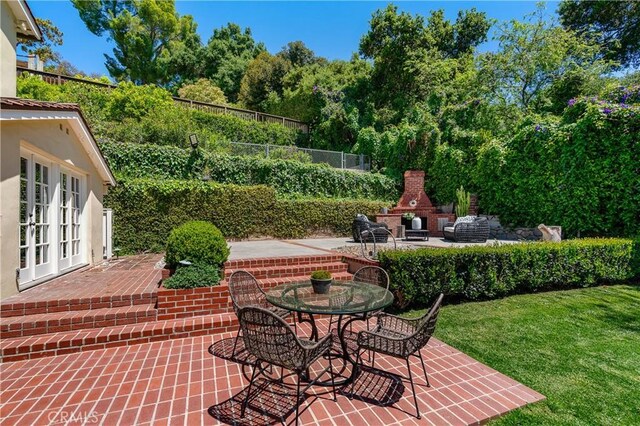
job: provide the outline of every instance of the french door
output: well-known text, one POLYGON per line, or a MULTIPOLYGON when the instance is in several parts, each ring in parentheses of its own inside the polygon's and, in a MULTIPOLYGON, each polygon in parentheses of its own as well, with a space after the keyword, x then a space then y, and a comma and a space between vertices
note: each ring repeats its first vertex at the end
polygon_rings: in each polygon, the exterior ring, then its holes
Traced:
POLYGON ((79 175, 33 154, 22 152, 20 160, 20 216, 19 231, 20 271, 19 284, 21 289, 27 287, 35 281, 83 263, 85 239, 83 235, 82 214, 85 198, 83 192, 83 177, 79 175))
POLYGON ((58 192, 59 196, 59 218, 58 253, 60 269, 63 270, 82 262, 81 249, 81 197, 80 178, 67 171, 62 170, 60 173, 59 188, 58 192))
POLYGON ((51 222, 51 165, 44 161, 32 155, 25 155, 20 158, 20 269, 20 284, 23 285, 31 281, 36 280, 52 273, 51 222))

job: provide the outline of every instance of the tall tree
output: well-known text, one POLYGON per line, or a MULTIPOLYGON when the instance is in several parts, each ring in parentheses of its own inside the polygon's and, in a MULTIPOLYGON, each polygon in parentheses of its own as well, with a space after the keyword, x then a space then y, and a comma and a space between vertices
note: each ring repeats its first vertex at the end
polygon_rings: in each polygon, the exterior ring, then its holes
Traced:
POLYGON ((243 29, 235 23, 228 23, 226 27, 216 28, 204 49, 204 75, 223 90, 228 99, 232 102, 237 102, 241 81, 250 62, 261 52, 266 51, 263 43, 256 43, 252 36, 250 28, 243 29))
POLYGON ((184 42, 193 41, 195 30, 195 24, 190 16, 181 17, 176 13, 174 0, 127 0, 123 1, 107 0, 71 0, 90 31, 99 36, 107 33, 110 40, 114 42, 113 56, 106 55, 106 66, 111 75, 119 80, 130 80, 137 84, 152 83, 166 85, 176 78, 171 73, 172 53, 180 48, 184 42))
POLYGON ((610 64, 598 58, 598 46, 589 42, 570 30, 566 30, 545 16, 544 6, 541 6, 523 22, 515 20, 500 26, 497 36, 500 47, 498 52, 485 54, 480 59, 482 69, 480 74, 491 89, 492 94, 506 104, 516 105, 524 110, 537 110, 544 109, 554 100, 549 98, 549 92, 554 90, 562 93, 564 105, 569 98, 582 94, 586 87, 597 82, 599 77, 610 69, 610 64))
POLYGON ((293 41, 284 46, 278 55, 289 61, 294 67, 300 67, 314 63, 317 59, 313 51, 306 46, 302 41, 293 41))
POLYGON ((376 11, 371 19, 369 32, 363 36, 360 42, 360 52, 365 58, 374 59, 374 68, 372 78, 373 89, 377 107, 385 107, 398 112, 399 117, 416 102, 417 86, 416 67, 408 66, 418 57, 437 56, 456 59, 473 51, 476 46, 486 40, 487 32, 491 24, 484 14, 473 9, 459 13, 455 23, 445 20, 443 10, 432 12, 426 24, 423 17, 419 15, 413 16, 405 12, 399 13, 396 6, 390 5, 383 10, 376 11))
POLYGON ((564 0, 560 3, 558 11, 562 24, 565 28, 573 30, 596 42, 602 47, 604 58, 618 62, 623 67, 631 66, 640 68, 640 1, 604 1, 564 0))
POLYGON ((59 54, 53 50, 55 46, 61 46, 63 43, 63 34, 56 25, 53 24, 51 20, 36 18, 36 21, 42 32, 42 41, 18 38, 17 45, 24 53, 37 55, 41 61, 48 65, 54 65, 61 60, 59 54))
POLYGON ((248 66, 245 74, 242 79, 239 97, 239 101, 245 106, 252 109, 265 110, 267 98, 272 94, 278 96, 282 95, 283 87, 283 79, 290 68, 290 63, 281 57, 271 55, 267 52, 261 52, 248 66))

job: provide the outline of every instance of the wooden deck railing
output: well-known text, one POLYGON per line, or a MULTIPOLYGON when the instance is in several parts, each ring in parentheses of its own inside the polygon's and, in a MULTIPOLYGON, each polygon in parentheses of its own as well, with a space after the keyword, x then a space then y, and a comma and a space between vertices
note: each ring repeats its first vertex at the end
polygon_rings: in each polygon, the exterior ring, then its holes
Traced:
MULTIPOLYGON (((310 132, 308 124, 295 119, 248 110, 225 105, 214 104, 186 99, 177 97, 172 97, 175 103, 186 108, 199 110, 215 114, 230 114, 245 120, 282 124, 285 127, 297 130, 306 133, 310 132)), ((18 66, 17 68, 18 74, 27 73, 40 76, 46 82, 50 84, 60 85, 69 82, 77 82, 112 89, 117 87, 115 85, 47 72, 30 69, 18 66)))

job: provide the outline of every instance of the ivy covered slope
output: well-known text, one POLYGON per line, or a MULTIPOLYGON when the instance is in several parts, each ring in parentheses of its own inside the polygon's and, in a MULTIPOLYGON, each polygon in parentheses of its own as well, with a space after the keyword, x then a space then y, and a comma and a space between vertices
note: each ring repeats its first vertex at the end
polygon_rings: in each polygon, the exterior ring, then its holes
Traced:
POLYGON ((114 243, 126 253, 148 250, 159 252, 164 251, 167 238, 172 229, 190 220, 202 220, 215 224, 226 238, 244 238, 252 236, 268 236, 280 238, 300 238, 318 233, 349 234, 352 220, 357 212, 373 216, 388 203, 377 201, 328 199, 278 199, 273 188, 266 186, 243 186, 205 182, 197 180, 173 180, 120 178, 117 185, 105 195, 105 205, 114 210, 114 243))
MULTIPOLYGON (((640 234, 640 103, 629 104, 628 96, 624 94, 615 102, 590 98, 572 99, 561 118, 525 122, 515 136, 504 144, 496 143, 483 147, 479 155, 475 175, 481 207, 485 210, 499 214, 502 222, 531 226, 541 223, 562 225, 567 235, 597 235, 632 236, 640 234)), ((640 99, 640 87, 635 95, 640 99)))
POLYGON ((374 200, 397 200, 398 191, 394 180, 381 174, 346 171, 335 169, 325 165, 303 163, 285 160, 272 160, 254 157, 240 157, 195 150, 164 146, 112 143, 102 143, 101 148, 111 167, 121 177, 150 177, 166 179, 201 179, 206 173, 213 182, 243 185, 267 185, 273 187, 280 196, 299 196, 353 198, 362 198, 374 200))

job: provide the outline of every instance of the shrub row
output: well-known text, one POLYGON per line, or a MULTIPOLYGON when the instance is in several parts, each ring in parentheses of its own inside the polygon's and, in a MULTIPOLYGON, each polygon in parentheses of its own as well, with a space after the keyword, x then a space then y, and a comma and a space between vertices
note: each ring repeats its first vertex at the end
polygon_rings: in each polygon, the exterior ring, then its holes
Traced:
POLYGON ((264 236, 280 238, 301 238, 316 234, 337 235, 349 235, 352 221, 357 213, 364 213, 373 217, 385 203, 363 200, 315 199, 279 200, 273 188, 265 186, 238 186, 196 181, 190 181, 122 178, 105 196, 104 206, 114 210, 114 243, 124 254, 148 250, 158 252, 164 251, 167 237, 173 228, 190 220, 203 220, 215 224, 227 238, 242 238, 264 236))
POLYGON ((622 239, 580 239, 564 241, 560 243, 532 243, 483 247, 432 249, 421 249, 413 251, 386 251, 380 253, 381 266, 389 272, 391 280, 391 289, 396 293, 397 301, 401 306, 426 304, 441 292, 456 297, 473 300, 497 298, 511 294, 591 286, 603 283, 627 280, 638 274, 637 268, 640 248, 637 241, 622 239))
POLYGON ((101 148, 112 169, 121 175, 133 177, 151 177, 169 179, 201 179, 206 172, 213 182, 242 185, 267 185, 273 187, 281 195, 298 195, 320 197, 365 198, 370 199, 393 200, 397 199, 398 193, 395 181, 381 174, 345 171, 318 164, 307 164, 285 160, 273 160, 255 157, 240 157, 211 153, 200 150, 182 149, 174 147, 115 143, 102 143, 101 148))

